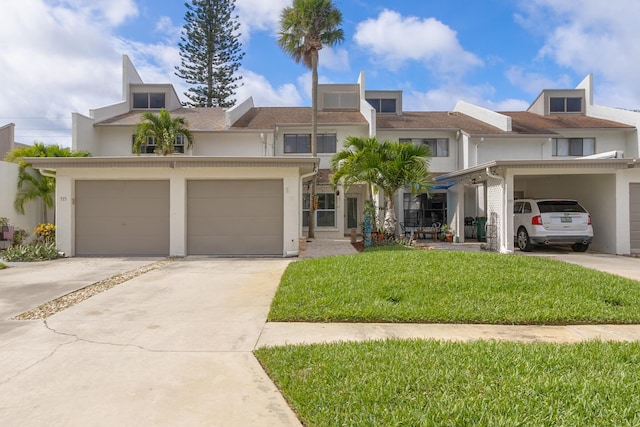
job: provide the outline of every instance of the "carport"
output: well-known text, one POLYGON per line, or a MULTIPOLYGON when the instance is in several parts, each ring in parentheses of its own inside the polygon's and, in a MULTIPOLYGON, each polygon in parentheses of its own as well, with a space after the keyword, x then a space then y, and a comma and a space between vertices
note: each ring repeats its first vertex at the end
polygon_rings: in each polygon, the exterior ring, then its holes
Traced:
MULTIPOLYGON (((448 217, 452 219, 454 229, 463 230, 465 216, 487 216, 487 245, 491 250, 507 253, 514 251, 513 220, 513 201, 518 198, 564 198, 577 199, 591 213, 595 237, 590 249, 598 252, 620 254, 640 253, 640 232, 638 220, 640 216, 640 198, 637 187, 640 183, 640 166, 635 159, 617 159, 526 160, 510 161, 494 161, 438 177, 436 181, 447 182, 450 186, 448 196, 448 217)), ((465 236, 459 236, 463 242, 465 236)))

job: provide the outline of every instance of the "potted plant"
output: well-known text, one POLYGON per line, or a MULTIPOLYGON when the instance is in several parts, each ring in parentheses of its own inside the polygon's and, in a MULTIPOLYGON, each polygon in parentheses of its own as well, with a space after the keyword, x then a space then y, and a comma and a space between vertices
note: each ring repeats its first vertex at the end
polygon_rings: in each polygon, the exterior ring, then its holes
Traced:
POLYGON ((440 230, 444 237, 445 241, 450 243, 454 241, 453 240, 455 233, 451 226, 445 223, 441 226, 440 230))

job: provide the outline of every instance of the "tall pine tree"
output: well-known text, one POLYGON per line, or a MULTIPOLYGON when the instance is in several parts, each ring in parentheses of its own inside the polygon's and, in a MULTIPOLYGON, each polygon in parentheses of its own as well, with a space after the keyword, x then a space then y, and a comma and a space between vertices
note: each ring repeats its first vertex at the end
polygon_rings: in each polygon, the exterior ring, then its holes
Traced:
POLYGON ((237 21, 238 16, 232 16, 235 9, 235 0, 192 0, 185 3, 186 9, 184 31, 179 44, 181 60, 181 66, 176 67, 176 75, 186 81, 191 86, 185 94, 190 101, 186 105, 197 107, 232 107, 236 102, 232 97, 239 86, 238 82, 242 77, 235 75, 240 66, 240 62, 244 56, 239 39, 239 29, 240 25, 237 21))

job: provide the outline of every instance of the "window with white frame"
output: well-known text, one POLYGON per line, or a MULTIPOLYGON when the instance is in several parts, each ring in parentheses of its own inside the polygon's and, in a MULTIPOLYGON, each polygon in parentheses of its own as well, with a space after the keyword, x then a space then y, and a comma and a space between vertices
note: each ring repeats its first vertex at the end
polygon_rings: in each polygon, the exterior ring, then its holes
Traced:
POLYGON ((552 155, 560 157, 575 156, 586 156, 595 154, 595 138, 554 138, 552 141, 552 155))
POLYGON ((431 157, 449 157, 449 139, 447 138, 400 138, 398 142, 404 143, 411 142, 415 144, 423 144, 429 147, 431 157))
MULTIPOLYGON (((336 227, 336 208, 335 193, 317 193, 316 224, 317 227, 336 227)), ((310 200, 310 194, 306 192, 303 196, 303 207, 302 211, 303 215, 303 226, 308 228, 309 222, 310 200)))
MULTIPOLYGON (((140 149, 140 153, 149 154, 154 154, 156 147, 156 142, 154 137, 148 136, 145 140, 141 145, 140 149)), ((180 134, 175 137, 174 143, 174 148, 175 152, 180 153, 184 153, 185 145, 185 139, 184 135, 180 134)), ((132 153, 133 151, 133 146, 135 145, 135 141, 136 135, 132 135, 132 153)))
MULTIPOLYGON (((284 154, 303 153, 311 153, 311 134, 284 134, 284 154)), ((318 153, 336 153, 336 142, 337 138, 336 134, 317 134, 317 144, 316 148, 318 153)))

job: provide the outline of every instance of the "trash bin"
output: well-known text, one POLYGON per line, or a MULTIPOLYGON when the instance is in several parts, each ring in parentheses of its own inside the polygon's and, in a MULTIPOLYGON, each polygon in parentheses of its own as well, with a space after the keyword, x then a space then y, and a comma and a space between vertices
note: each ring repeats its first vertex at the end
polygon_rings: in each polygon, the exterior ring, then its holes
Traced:
POLYGON ((480 241, 486 241, 486 226, 487 218, 485 217, 476 217, 477 236, 477 240, 480 241))

